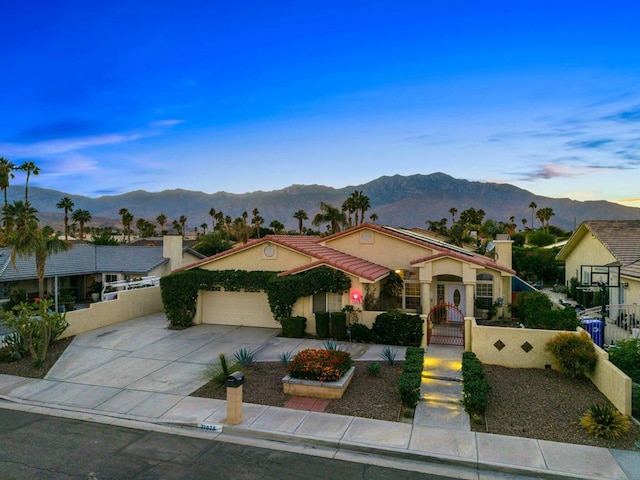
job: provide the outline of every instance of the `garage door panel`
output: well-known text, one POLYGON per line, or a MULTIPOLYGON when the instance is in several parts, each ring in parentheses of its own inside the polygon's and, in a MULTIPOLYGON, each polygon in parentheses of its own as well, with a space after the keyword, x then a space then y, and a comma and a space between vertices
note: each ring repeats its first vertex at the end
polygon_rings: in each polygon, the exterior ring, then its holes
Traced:
POLYGON ((274 328, 279 328, 280 324, 275 321, 269 307, 267 295, 263 292, 243 292, 207 291, 202 293, 202 314, 203 324, 239 325, 274 328))

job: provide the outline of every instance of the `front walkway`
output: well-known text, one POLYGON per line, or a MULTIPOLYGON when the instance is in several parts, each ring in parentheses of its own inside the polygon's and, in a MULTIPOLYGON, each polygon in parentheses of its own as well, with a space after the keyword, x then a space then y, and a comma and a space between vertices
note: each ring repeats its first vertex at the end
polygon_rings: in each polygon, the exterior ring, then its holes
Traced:
POLYGON ((421 398, 415 410, 413 425, 416 425, 470 431, 469 415, 465 412, 462 403, 462 385, 461 362, 463 347, 455 346, 429 345, 425 350, 425 356, 421 387, 421 398))

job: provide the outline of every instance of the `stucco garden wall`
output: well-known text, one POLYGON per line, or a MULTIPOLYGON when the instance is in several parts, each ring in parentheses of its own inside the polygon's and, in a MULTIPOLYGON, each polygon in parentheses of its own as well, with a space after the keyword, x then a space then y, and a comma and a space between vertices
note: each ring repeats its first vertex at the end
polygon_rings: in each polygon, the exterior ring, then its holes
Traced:
MULTIPOLYGON (((480 361, 486 364, 503 366, 511 368, 549 368, 553 366, 553 357, 544 348, 547 341, 559 332, 551 330, 478 326, 474 318, 466 317, 465 322, 465 350, 474 352, 480 361)), ((595 386, 625 415, 631 415, 631 394, 632 384, 631 379, 611 363, 607 352, 595 346, 599 359, 595 371, 590 378, 595 386)), ((577 335, 583 329, 578 328, 577 335)))
POLYGON ((69 326, 61 336, 61 338, 72 336, 106 326, 163 311, 163 306, 160 293, 160 286, 118 292, 118 299, 102 302, 92 303, 89 308, 67 312, 66 317, 69 326))

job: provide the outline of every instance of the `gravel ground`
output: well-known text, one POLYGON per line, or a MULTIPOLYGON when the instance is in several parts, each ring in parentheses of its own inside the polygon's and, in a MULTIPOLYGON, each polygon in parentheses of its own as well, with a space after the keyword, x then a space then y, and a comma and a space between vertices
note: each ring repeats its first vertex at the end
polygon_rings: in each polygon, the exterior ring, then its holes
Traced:
MULTIPOLYGON (((496 366, 484 365, 492 390, 485 418, 478 423, 472 422, 472 430, 478 431, 562 442, 640 451, 640 428, 636 423, 630 432, 619 440, 606 440, 596 439, 586 434, 578 424, 580 417, 594 403, 610 403, 588 380, 572 380, 552 370, 526 369, 512 369, 496 366)), ((393 367, 380 363, 380 377, 371 377, 366 370, 367 362, 354 362, 356 369, 353 380, 342 399, 331 401, 326 411, 331 413, 394 421, 398 421, 402 411, 397 386, 400 369, 399 364, 393 367)), ((243 388, 243 398, 244 402, 283 407, 291 396, 284 395, 281 380, 286 374, 286 369, 280 362, 256 363, 245 372, 245 384, 243 388)), ((30 357, 17 362, 7 363, 0 362, 0 373, 42 379, 71 341, 70 337, 59 341, 52 346, 45 365, 40 369, 33 369, 30 357)), ((190 395, 200 397, 226 399, 226 389, 210 382, 190 395)))
MULTIPOLYGON (((354 376, 342 399, 331 401, 326 410, 327 413, 340 414, 392 421, 398 421, 401 410, 401 404, 397 384, 401 366, 396 362, 395 367, 380 363, 380 374, 377 378, 370 376, 367 372, 366 367, 369 362, 354 362, 355 369, 354 376)), ((292 397, 283 393, 282 379, 286 374, 286 368, 279 362, 255 363, 245 371, 245 383, 243 387, 243 402, 282 407, 292 397)), ((191 396, 221 399, 226 399, 226 388, 209 383, 192 393, 191 396)))
POLYGON ((492 388, 484 421, 480 423, 473 422, 472 429, 476 431, 570 443, 640 451, 640 426, 633 424, 631 431, 621 438, 616 440, 598 439, 587 434, 579 424, 579 420, 592 404, 597 403, 611 404, 588 379, 579 380, 571 379, 554 370, 532 369, 512 369, 498 366, 484 365, 485 373, 492 388))

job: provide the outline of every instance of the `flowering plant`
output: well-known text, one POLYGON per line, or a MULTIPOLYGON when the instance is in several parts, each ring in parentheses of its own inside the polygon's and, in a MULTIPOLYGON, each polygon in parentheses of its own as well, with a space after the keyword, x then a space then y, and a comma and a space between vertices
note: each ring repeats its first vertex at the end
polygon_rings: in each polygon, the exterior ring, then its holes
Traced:
POLYGON ((352 360, 351 355, 347 352, 336 350, 307 349, 301 351, 290 361, 288 369, 289 375, 293 378, 330 382, 337 381, 348 371, 352 364, 352 360))

